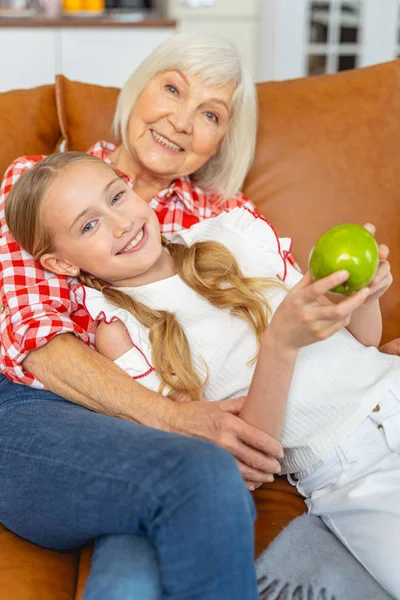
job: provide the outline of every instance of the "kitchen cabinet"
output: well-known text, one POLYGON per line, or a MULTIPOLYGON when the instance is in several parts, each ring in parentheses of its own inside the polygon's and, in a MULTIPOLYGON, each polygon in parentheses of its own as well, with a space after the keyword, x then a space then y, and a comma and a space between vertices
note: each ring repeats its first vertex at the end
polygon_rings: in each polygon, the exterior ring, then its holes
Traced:
POLYGON ((57 72, 71 79, 106 86, 122 86, 130 74, 154 48, 173 34, 175 30, 175 22, 168 20, 156 27, 154 23, 149 26, 112 26, 105 22, 102 27, 100 21, 95 21, 95 26, 87 26, 82 22, 73 27, 70 19, 66 27, 62 26, 65 18, 51 24, 40 21, 35 24, 9 23, 0 23, 0 92, 18 88, 26 88, 53 83, 57 72))

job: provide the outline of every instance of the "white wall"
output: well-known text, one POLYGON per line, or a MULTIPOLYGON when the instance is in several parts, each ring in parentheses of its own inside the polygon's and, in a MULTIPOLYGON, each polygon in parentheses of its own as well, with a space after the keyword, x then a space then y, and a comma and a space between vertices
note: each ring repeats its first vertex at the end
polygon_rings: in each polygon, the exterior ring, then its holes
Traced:
MULTIPOLYGON (((214 0, 213 6, 203 6, 192 8, 190 0, 165 0, 166 9, 166 15, 177 20, 177 31, 206 31, 217 34, 232 41, 237 46, 245 64, 255 80, 259 80, 259 27, 260 5, 264 0, 214 0)), ((206 0, 205 4, 210 4, 210 0, 206 0)))

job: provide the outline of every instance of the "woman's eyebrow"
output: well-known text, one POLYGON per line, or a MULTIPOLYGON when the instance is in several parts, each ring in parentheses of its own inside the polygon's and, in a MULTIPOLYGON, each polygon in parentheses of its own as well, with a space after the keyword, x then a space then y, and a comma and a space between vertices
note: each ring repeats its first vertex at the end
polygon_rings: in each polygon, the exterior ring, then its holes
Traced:
POLYGON ((204 102, 212 102, 223 106, 229 113, 229 109, 227 103, 223 100, 219 98, 215 98, 211 97, 213 98, 209 98, 204 102))

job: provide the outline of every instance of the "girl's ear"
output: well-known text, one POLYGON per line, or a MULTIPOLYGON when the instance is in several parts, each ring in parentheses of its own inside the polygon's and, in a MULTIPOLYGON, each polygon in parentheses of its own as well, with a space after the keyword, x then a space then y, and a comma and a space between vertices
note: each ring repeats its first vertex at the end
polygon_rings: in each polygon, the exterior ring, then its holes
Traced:
POLYGON ((67 275, 72 277, 76 277, 79 273, 79 269, 74 265, 67 261, 63 259, 58 258, 55 254, 50 253, 43 255, 40 259, 40 264, 44 269, 52 272, 59 275, 67 275))

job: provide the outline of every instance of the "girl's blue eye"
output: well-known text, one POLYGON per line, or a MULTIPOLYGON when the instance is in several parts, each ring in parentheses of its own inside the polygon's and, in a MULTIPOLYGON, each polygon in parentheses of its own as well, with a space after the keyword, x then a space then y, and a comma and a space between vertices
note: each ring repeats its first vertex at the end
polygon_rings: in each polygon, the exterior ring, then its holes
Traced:
POLYGON ((178 94, 178 91, 176 87, 172 85, 168 84, 165 87, 168 91, 175 95, 178 94))
POLYGON ((85 233, 90 231, 95 227, 96 221, 93 220, 85 225, 84 226, 82 229, 82 233, 85 233))
POLYGON ((122 196, 124 192, 119 192, 112 198, 111 203, 112 206, 121 199, 122 196))
POLYGON ((219 120, 216 114, 211 112, 205 112, 206 116, 209 120, 218 124, 219 122, 219 120))

